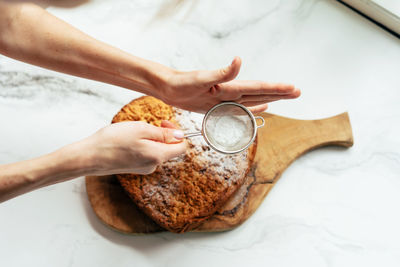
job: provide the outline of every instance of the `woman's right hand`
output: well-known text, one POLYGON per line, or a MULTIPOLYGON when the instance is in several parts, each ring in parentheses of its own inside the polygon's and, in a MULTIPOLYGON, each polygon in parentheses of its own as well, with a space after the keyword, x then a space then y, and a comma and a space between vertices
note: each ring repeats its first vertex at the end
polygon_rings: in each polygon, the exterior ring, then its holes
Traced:
POLYGON ((122 173, 149 174, 155 170, 158 164, 184 153, 186 149, 186 143, 183 139, 183 133, 170 122, 165 121, 159 128, 143 122, 124 122, 113 124, 102 129, 91 136, 76 143, 68 145, 52 153, 33 159, 0 166, 0 203, 9 199, 36 189, 45 186, 69 180, 76 177, 87 175, 104 175, 122 173))
POLYGON ((140 121, 134 122, 129 121, 112 124, 100 130, 93 135, 83 140, 77 144, 83 147, 87 154, 90 168, 90 175, 102 175, 122 173, 148 174, 153 172, 159 164, 184 153, 186 149, 186 142, 183 141, 183 132, 175 128, 171 122, 163 121, 162 127, 157 127, 140 121))

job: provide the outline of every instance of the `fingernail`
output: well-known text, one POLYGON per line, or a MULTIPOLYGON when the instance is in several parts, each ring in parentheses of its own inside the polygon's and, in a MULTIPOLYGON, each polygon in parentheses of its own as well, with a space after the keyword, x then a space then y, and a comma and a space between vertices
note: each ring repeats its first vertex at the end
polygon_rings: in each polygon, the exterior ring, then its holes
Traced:
POLYGON ((183 139, 184 137, 184 133, 182 131, 178 130, 174 130, 173 133, 174 138, 179 139, 183 139))

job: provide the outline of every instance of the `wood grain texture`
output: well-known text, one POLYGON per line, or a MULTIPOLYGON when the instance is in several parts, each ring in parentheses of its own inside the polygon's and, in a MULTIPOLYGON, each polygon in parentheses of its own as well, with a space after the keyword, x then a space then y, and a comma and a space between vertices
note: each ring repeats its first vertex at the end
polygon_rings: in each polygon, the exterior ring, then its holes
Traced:
MULTIPOLYGON (((353 136, 348 114, 344 113, 330 118, 318 120, 299 120, 287 118, 267 113, 261 113, 267 124, 258 130, 258 144, 255 159, 251 170, 247 176, 245 182, 237 192, 213 216, 198 227, 195 231, 204 231, 208 232, 229 230, 240 225, 254 213, 287 167, 297 158, 308 151, 319 147, 333 145, 347 147, 353 146, 353 136)), ((142 234, 163 231, 163 229, 156 224, 139 210, 133 202, 126 195, 114 175, 101 177, 86 177, 86 188, 91 205, 97 216, 107 225, 120 232, 142 234)))

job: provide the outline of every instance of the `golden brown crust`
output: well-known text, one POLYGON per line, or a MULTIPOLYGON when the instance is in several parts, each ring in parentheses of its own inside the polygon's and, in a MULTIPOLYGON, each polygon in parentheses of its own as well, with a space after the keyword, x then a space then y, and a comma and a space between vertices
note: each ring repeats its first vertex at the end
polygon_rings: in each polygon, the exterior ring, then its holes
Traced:
MULTIPOLYGON (((193 144, 189 142, 189 148, 186 155, 171 160, 158 167, 155 172, 149 175, 121 174, 116 176, 127 193, 137 206, 162 227, 170 231, 179 233, 188 231, 195 228, 215 213, 242 184, 255 156, 255 144, 246 153, 239 156, 222 156, 205 145, 193 144)), ((121 110, 113 119, 112 123, 129 120, 139 120, 144 121, 160 127, 162 120, 175 120, 177 114, 183 114, 160 100, 150 97, 141 97, 124 106, 121 110)), ((178 123, 182 125, 182 120, 178 119, 178 123)))
POLYGON ((128 104, 123 107, 113 118, 112 123, 120 122, 125 121, 143 121, 152 124, 156 126, 161 126, 161 120, 174 120, 174 112, 172 107, 157 99, 152 97, 146 96, 142 96, 142 97, 135 99, 128 104))

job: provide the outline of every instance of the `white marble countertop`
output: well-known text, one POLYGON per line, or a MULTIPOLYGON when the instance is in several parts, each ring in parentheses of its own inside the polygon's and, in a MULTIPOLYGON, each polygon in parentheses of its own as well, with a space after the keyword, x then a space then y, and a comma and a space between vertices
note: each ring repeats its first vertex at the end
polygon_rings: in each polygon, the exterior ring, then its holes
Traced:
MULTIPOLYGON (((186 0, 181 9, 160 19, 154 17, 170 1, 152 0, 90 0, 68 7, 48 5, 49 11, 95 37, 137 55, 183 70, 224 67, 236 54, 243 58, 243 66, 239 78, 292 82, 302 89, 302 99, 271 104, 269 112, 300 119, 317 119, 349 111, 356 145, 349 149, 323 148, 309 153, 292 164, 255 214, 241 227, 225 233, 207 234, 192 233, 180 235, 166 233, 143 236, 126 236, 108 229, 94 215, 87 200, 83 178, 41 189, 4 203, 0 205, 0 266, 229 266, 400 266, 400 41, 334 0, 253 0, 186 0)), ((87 136, 108 123, 120 107, 139 94, 112 86, 59 74, 0 57, 0 164, 18 161, 41 155, 87 136)))

